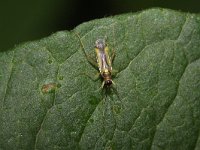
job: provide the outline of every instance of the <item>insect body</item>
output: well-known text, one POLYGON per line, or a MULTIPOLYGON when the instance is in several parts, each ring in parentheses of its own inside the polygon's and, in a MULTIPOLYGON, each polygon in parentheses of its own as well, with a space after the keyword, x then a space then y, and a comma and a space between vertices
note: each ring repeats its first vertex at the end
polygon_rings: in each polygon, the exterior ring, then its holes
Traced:
POLYGON ((84 46, 79 35, 80 34, 76 34, 81 44, 81 48, 83 51, 89 63, 97 69, 97 67, 99 71, 98 75, 99 76, 95 76, 95 79, 89 75, 87 74, 90 78, 96 80, 97 77, 99 77, 100 74, 103 79, 102 88, 106 86, 107 87, 112 86, 110 85, 114 84, 114 83, 112 79, 112 73, 117 72, 112 69, 112 63, 114 59, 115 55, 115 51, 113 49, 112 54, 111 58, 109 55, 109 50, 107 45, 104 39, 100 39, 96 40, 95 44, 96 58, 97 60, 95 61, 90 55, 86 54, 84 47, 84 46))
POLYGON ((98 39, 95 44, 96 44, 95 47, 96 54, 98 66, 100 73, 103 79, 102 87, 107 86, 107 87, 113 84, 113 82, 111 78, 112 68, 111 60, 109 56, 109 53, 108 48, 106 44, 104 39, 98 39))

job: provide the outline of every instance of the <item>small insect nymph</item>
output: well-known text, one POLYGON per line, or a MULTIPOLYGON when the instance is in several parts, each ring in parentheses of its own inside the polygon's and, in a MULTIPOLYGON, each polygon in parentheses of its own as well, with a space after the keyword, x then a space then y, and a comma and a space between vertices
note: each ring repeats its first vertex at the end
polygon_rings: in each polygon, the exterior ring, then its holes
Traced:
POLYGON ((114 82, 113 83, 111 76, 112 78, 112 63, 111 65, 112 60, 110 58, 109 54, 109 50, 104 39, 99 39, 94 43, 96 44, 95 47, 97 62, 100 73, 103 79, 102 88, 105 86, 107 87, 113 84, 114 82))

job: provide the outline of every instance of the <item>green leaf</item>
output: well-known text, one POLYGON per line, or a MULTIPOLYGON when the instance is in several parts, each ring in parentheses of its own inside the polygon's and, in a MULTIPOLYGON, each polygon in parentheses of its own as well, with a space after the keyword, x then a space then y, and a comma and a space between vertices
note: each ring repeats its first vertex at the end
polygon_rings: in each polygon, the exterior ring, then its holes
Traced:
POLYGON ((66 31, 58 32, 46 38, 37 41, 25 43, 12 50, 0 53, 0 149, 182 149, 200 149, 200 51, 200 16, 198 15, 157 8, 143 11, 138 13, 133 13, 100 19, 81 24, 72 31, 66 31), (112 88, 101 89, 102 79, 96 81, 92 79, 98 71, 88 62, 81 48, 81 44, 77 35, 81 38, 85 52, 95 58, 94 49, 94 43, 98 38, 107 37, 107 42, 110 49, 115 49, 116 53, 113 68, 119 71, 113 79, 116 85, 112 88))

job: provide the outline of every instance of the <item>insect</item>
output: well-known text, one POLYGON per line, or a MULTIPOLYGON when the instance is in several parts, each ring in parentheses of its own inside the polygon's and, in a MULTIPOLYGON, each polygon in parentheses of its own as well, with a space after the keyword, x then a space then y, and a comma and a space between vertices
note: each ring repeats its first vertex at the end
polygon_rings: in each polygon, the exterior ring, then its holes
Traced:
POLYGON ((95 43, 96 61, 91 58, 90 55, 86 54, 82 41, 80 40, 80 36, 77 34, 82 46, 83 51, 89 63, 90 63, 97 68, 98 68, 99 72, 97 75, 99 77, 100 74, 103 80, 101 88, 102 86, 102 88, 106 87, 110 87, 111 85, 115 84, 112 79, 112 76, 114 72, 118 72, 112 69, 112 64, 115 56, 115 52, 113 49, 112 54, 111 58, 109 54, 109 49, 106 43, 106 40, 101 38, 102 39, 97 39, 95 43))
POLYGON ((103 79, 103 82, 101 87, 103 88, 104 86, 108 87, 112 85, 113 84, 114 84, 113 80, 112 79, 112 62, 114 58, 114 54, 115 55, 113 52, 112 60, 109 55, 109 50, 104 39, 98 39, 97 41, 96 39, 95 45, 95 49, 97 62, 100 73, 103 79))
MULTIPOLYGON (((96 80, 101 76, 103 80, 101 87, 103 90, 102 89, 102 94, 105 94, 104 100, 106 99, 108 95, 112 97, 109 98, 113 98, 111 93, 114 93, 120 101, 121 102, 121 99, 116 86, 112 79, 112 76, 116 76, 116 73, 118 73, 118 71, 113 69, 112 66, 115 56, 115 51, 113 48, 111 52, 106 44, 106 40, 102 38, 97 39, 95 43, 94 42, 94 46, 96 54, 96 60, 95 60, 88 54, 86 52, 84 48, 84 46, 80 37, 76 32, 76 34, 81 44, 81 48, 85 55, 89 63, 93 66, 99 71, 97 75, 93 76, 90 76, 92 75, 86 73, 85 75, 86 75, 93 80, 96 80), (112 86, 113 85, 115 86, 112 86)), ((120 108, 124 106, 122 102, 121 104, 122 106, 119 106, 120 108)))

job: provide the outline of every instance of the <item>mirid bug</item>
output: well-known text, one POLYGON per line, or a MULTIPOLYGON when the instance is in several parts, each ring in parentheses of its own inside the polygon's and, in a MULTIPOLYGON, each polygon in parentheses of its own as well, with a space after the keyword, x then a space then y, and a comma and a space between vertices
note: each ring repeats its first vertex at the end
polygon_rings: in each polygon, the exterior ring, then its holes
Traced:
POLYGON ((105 39, 97 39, 95 43, 96 61, 92 59, 93 58, 89 56, 91 55, 86 54, 83 44, 79 35, 77 34, 78 37, 80 41, 82 48, 83 51, 89 63, 90 63, 94 66, 99 70, 98 76, 98 78, 100 74, 102 76, 103 82, 101 87, 109 87, 114 83, 112 79, 112 74, 113 72, 112 67, 112 63, 114 59, 115 55, 115 51, 113 49, 112 53, 112 56, 110 57, 109 49, 106 43, 105 39))
MULTIPOLYGON (((109 49, 107 44, 105 38, 98 38, 94 43, 94 47, 96 54, 96 60, 90 55, 86 53, 83 43, 79 35, 76 33, 77 36, 80 42, 81 48, 88 62, 94 67, 98 70, 98 74, 94 75, 91 74, 86 72, 87 73, 82 73, 87 76, 91 79, 93 80, 97 80, 100 76, 101 77, 103 81, 101 86, 103 96, 105 93, 105 97, 102 98, 106 100, 107 96, 112 96, 109 98, 113 98, 114 94, 113 96, 114 93, 121 102, 121 99, 117 90, 117 86, 115 86, 115 84, 112 79, 112 76, 115 76, 118 71, 113 69, 112 66, 115 56, 115 50, 113 49, 109 49)), ((123 104, 122 105, 123 107, 123 104)), ((121 109, 121 106, 120 107, 121 109)))
POLYGON ((101 75, 103 79, 103 82, 101 87, 107 86, 107 87, 113 84, 114 82, 112 80, 112 60, 110 59, 108 45, 107 47, 106 43, 104 39, 98 39, 97 41, 96 39, 95 45, 96 57, 98 65, 99 70, 101 75))

